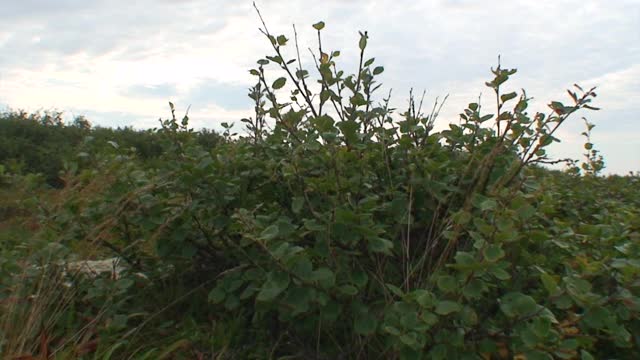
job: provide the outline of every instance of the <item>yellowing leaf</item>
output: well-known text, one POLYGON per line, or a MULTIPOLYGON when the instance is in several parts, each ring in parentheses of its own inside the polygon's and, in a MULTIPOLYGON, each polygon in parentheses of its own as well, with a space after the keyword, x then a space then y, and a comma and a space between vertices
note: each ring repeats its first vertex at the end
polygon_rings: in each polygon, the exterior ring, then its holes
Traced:
POLYGON ((323 52, 322 54, 321 52, 321 58, 320 60, 321 64, 325 64, 328 63, 329 59, 329 58, 328 54, 327 54, 323 52))

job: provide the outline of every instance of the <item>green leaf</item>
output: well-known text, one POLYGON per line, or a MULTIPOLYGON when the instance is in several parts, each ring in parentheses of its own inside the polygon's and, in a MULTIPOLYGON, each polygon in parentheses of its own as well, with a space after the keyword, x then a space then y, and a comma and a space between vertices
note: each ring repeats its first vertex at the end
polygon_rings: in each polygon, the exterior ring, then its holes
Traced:
POLYGON ((518 317, 532 314, 538 309, 538 305, 532 297, 518 292, 509 293, 500 299, 500 308, 504 314, 510 317, 518 317))
POLYGON ((495 262, 504 257, 505 253, 501 246, 496 244, 492 244, 487 247, 484 251, 484 255, 486 260, 490 262, 495 262))
POLYGON ((332 287, 335 283, 335 274, 329 269, 325 267, 317 269, 318 270, 314 271, 313 276, 314 280, 318 282, 319 284, 325 288, 327 288, 332 287))
POLYGON ((428 353, 426 358, 432 360, 447 360, 451 358, 448 354, 448 349, 446 345, 444 344, 438 344, 434 346, 433 346, 429 352, 428 353))
POLYGON ((463 322, 466 326, 475 326, 478 322, 478 316, 474 309, 468 306, 465 306, 462 310, 460 314, 460 317, 463 322))
POLYGON ((517 214, 518 212, 518 217, 523 220, 526 220, 530 218, 535 214, 536 210, 534 207, 528 204, 525 204, 525 205, 519 208, 518 207, 517 214))
POLYGON ((472 265, 476 263, 475 259, 472 254, 471 254, 467 252, 458 251, 455 256, 456 263, 460 264, 461 265, 472 265))
POLYGON ((467 224, 471 219, 472 217, 470 212, 461 210, 457 212, 452 216, 452 219, 456 224, 463 225, 467 224))
POLYGON ((269 241, 275 239, 279 234, 279 229, 278 225, 274 224, 272 224, 262 231, 260 235, 260 238, 264 240, 269 241))
POLYGON ((238 297, 232 294, 228 294, 230 295, 227 297, 224 305, 225 309, 229 310, 233 310, 237 308, 240 304, 238 297))
POLYGON ((351 280, 354 284, 360 288, 361 288, 365 287, 368 282, 368 276, 366 272, 358 269, 352 272, 351 273, 351 280))
POLYGON ((492 210, 496 209, 497 205, 497 202, 493 199, 486 199, 480 203, 479 206, 480 210, 483 211, 492 210))
POLYGON ((494 114, 488 114, 483 116, 479 119, 479 123, 480 121, 481 123, 489 120, 492 118, 493 118, 494 114))
POLYGON ((278 45, 283 46, 285 45, 288 40, 284 35, 280 35, 277 37, 277 41, 278 45))
POLYGON ((420 316, 420 318, 424 324, 430 327, 438 323, 438 316, 428 311, 423 311, 420 316))
POLYGON ((258 295, 257 294, 256 300, 266 302, 271 301, 274 299, 288 287, 290 282, 290 278, 288 274, 284 272, 278 271, 272 271, 267 275, 267 279, 258 295))
POLYGON ((367 104, 367 102, 363 95, 360 93, 356 93, 355 95, 350 98, 351 105, 352 104, 356 106, 363 106, 367 104))
POLYGON ((403 297, 404 296, 404 292, 398 287, 390 283, 387 283, 386 286, 392 293, 399 297, 403 297))
POLYGON ((518 96, 516 92, 512 92, 510 93, 501 95, 500 98, 502 102, 506 102, 518 96))
POLYGON ((435 312, 436 313, 440 315, 447 315, 461 310, 461 305, 456 302, 450 301, 444 300, 446 301, 441 301, 436 305, 435 312))
POLYGON ((379 66, 375 68, 374 67, 373 74, 376 75, 380 74, 384 71, 384 67, 383 66, 379 66))
POLYGON ((403 334, 399 337, 399 338, 401 342, 410 347, 414 347, 417 343, 417 337, 415 333, 411 332, 403 334))
POLYGON ((620 325, 615 325, 617 326, 610 327, 611 333, 614 340, 616 344, 619 344, 623 346, 627 346, 631 339, 631 334, 625 327, 620 325))
POLYGON ((396 336, 400 336, 401 332, 400 330, 392 326, 391 326, 388 325, 383 327, 383 330, 392 335, 396 336))
POLYGON ((280 77, 274 81, 272 85, 273 89, 277 89, 275 90, 282 88, 285 84, 286 82, 286 78, 282 77, 280 77))
POLYGON ((561 349, 568 350, 574 350, 578 348, 579 344, 577 339, 564 339, 560 345, 561 349))
POLYGON ((461 271, 473 271, 482 269, 486 267, 486 263, 482 263, 477 261, 474 256, 476 254, 474 253, 458 251, 455 256, 456 264, 448 264, 445 266, 461 271))
POLYGON ((465 297, 469 299, 477 299, 481 297, 483 292, 486 287, 485 283, 481 279, 475 278, 468 282, 468 284, 464 287, 462 292, 465 297))
POLYGON ((219 287, 215 287, 208 295, 208 301, 214 304, 218 304, 225 300, 226 295, 225 291, 224 291, 219 287))
POLYGON ((520 113, 527 109, 528 105, 528 101, 524 99, 521 99, 517 104, 515 108, 515 111, 520 113))
POLYGON ((323 103, 327 101, 330 98, 331 94, 330 90, 322 90, 320 93, 320 99, 321 103, 323 103))
POLYGON ((525 328, 520 331, 519 338, 523 341, 526 346, 532 348, 534 347, 540 342, 538 336, 529 328, 525 328))
POLYGON ((491 269, 490 272, 493 276, 500 280, 507 280, 511 278, 511 276, 508 272, 503 269, 498 267, 495 267, 491 269))
POLYGON ((432 293, 426 290, 423 289, 413 290, 412 295, 415 299, 415 300, 421 307, 425 308, 429 308, 433 307, 435 300, 435 298, 432 293))
POLYGON ((457 281, 456 280, 453 276, 445 275, 443 276, 439 276, 437 280, 437 284, 439 289, 446 293, 452 292, 452 291, 456 289, 457 285, 457 281))
POLYGON ((558 324, 559 323, 554 314, 548 308, 544 308, 541 310, 539 310, 539 318, 542 318, 548 320, 552 323, 554 324, 558 324))
POLYGON ((243 290, 239 297, 241 300, 245 300, 249 298, 255 294, 258 290, 257 288, 252 285, 249 285, 243 290))
POLYGON ((581 350, 580 352, 581 360, 593 360, 595 359, 589 352, 585 350, 581 350))
POLYGON ((224 290, 228 293, 236 291, 238 289, 245 284, 244 280, 240 278, 231 278, 231 276, 224 279, 223 284, 224 290))
POLYGON ((559 291, 560 290, 554 277, 546 273, 542 273, 540 276, 541 281, 543 285, 547 291, 551 296, 556 295, 559 291))
POLYGON ((312 124, 315 125, 316 129, 321 132, 331 132, 336 130, 335 126, 334 125, 335 121, 329 116, 325 114, 316 118, 313 118, 311 121, 312 124))
POLYGON ((530 327, 533 332, 534 333, 535 333, 537 337, 541 338, 545 338, 550 334, 552 329, 551 326, 551 321, 546 318, 540 317, 533 320, 530 327))
POLYGON ((347 120, 338 123, 338 126, 343 134, 347 141, 352 143, 358 140, 358 132, 359 124, 355 121, 351 120, 347 120))
POLYGON ((342 306, 338 303, 331 300, 326 303, 327 304, 321 306, 321 317, 322 321, 333 322, 338 318, 342 310, 342 306))
POLYGON ((565 112, 565 107, 563 103, 555 101, 552 101, 548 106, 553 110, 559 113, 560 114, 564 114, 565 112))
POLYGON ((363 67, 367 67, 371 65, 375 60, 375 58, 371 58, 367 60, 363 65, 363 67))
POLYGON ((286 242, 283 242, 278 244, 278 245, 271 248, 271 254, 274 258, 278 260, 282 260, 291 250, 291 248, 290 244, 286 242))
POLYGON ((305 255, 299 255, 295 261, 293 266, 291 268, 291 272, 296 276, 305 281, 313 281, 314 279, 313 266, 310 259, 305 255))
POLYGON ((358 293, 358 289, 355 286, 351 285, 343 285, 338 288, 338 291, 344 295, 351 296, 353 296, 357 294, 358 293))
POLYGON ((369 335, 374 333, 377 327, 378 322, 376 318, 371 311, 358 311, 355 317, 354 322, 354 330, 358 333, 362 335, 369 335))
POLYGON ((540 138, 539 142, 541 146, 547 146, 553 143, 553 137, 548 135, 545 135, 540 138))
POLYGON ((391 251, 393 248, 393 243, 389 240, 384 239, 379 237, 372 237, 368 239, 368 247, 370 251, 378 253, 382 253, 387 255, 391 255, 391 251))
POLYGON ((552 300, 555 305, 557 308, 565 310, 570 308, 573 306, 573 302, 570 296, 566 295, 561 295, 557 297, 552 300))
POLYGON ((292 210, 295 214, 299 214, 301 211, 303 207, 304 203, 304 198, 302 197, 294 197, 292 200, 292 210))
POLYGON ((325 27, 325 23, 322 21, 321 21, 317 23, 312 25, 314 29, 315 29, 319 31, 323 29, 325 27))
POLYGON ((580 297, 590 292, 592 287, 591 283, 589 281, 573 276, 569 277, 564 277, 563 280, 566 285, 567 290, 569 294, 576 297, 580 297))
POLYGON ((609 310, 601 306, 595 306, 586 311, 583 317, 583 321, 585 325, 594 329, 599 329, 603 328, 612 315, 609 310))
POLYGON ((295 316, 299 314, 307 312, 309 309, 309 304, 313 298, 314 290, 309 288, 301 287, 293 287, 288 290, 284 300, 287 304, 291 305, 294 309, 293 314, 291 314, 295 316))

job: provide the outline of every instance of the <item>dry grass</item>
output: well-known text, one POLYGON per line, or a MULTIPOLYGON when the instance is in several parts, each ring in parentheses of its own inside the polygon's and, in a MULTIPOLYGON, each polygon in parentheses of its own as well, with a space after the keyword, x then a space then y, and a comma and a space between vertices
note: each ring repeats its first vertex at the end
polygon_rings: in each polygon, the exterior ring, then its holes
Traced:
MULTIPOLYGON (((42 187, 35 189, 18 184, 0 189, 0 208, 5 209, 4 215, 0 220, 0 256, 6 256, 5 264, 10 264, 11 269, 0 269, 1 282, 3 286, 4 298, 0 298, 0 358, 15 360, 62 358, 75 358, 96 349, 94 327, 101 315, 96 316, 92 319, 74 319, 72 329, 64 329, 63 325, 69 313, 78 302, 78 287, 69 285, 69 279, 79 274, 71 272, 65 273, 64 267, 53 265, 61 262, 60 254, 54 251, 47 257, 34 256, 42 246, 55 245, 42 243, 46 226, 41 217, 41 209, 48 209, 54 211, 72 196, 79 196, 86 200, 97 192, 98 184, 82 187, 74 181, 69 182, 74 185, 62 190, 49 189, 42 187)), ((85 250, 82 257, 90 255, 85 250)))
POLYGON ((72 303, 76 291, 74 287, 65 286, 62 271, 59 267, 44 267, 40 270, 36 269, 31 265, 23 261, 21 274, 17 275, 9 292, 11 296, 3 301, 0 307, 0 339, 2 346, 0 353, 4 359, 12 359, 27 358, 37 356, 43 359, 47 359, 51 353, 51 348, 55 327, 59 322, 72 303))

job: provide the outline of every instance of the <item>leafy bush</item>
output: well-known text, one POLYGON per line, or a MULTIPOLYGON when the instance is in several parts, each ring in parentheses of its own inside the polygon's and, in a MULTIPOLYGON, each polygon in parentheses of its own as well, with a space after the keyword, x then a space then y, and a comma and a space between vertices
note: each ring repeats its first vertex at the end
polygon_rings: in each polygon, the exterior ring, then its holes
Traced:
MULTIPOLYGON (((265 24, 263 30, 275 53, 258 61, 258 67, 250 70, 257 80, 249 95, 255 102, 255 117, 243 120, 248 136, 236 138, 229 123, 218 146, 204 148, 188 126, 188 117, 178 120, 171 105, 172 117, 162 122, 159 161, 144 167, 122 153, 113 158, 109 182, 91 197, 75 196, 57 211, 52 223, 64 243, 97 243, 125 258, 132 266, 150 275, 150 286, 127 288, 129 301, 116 310, 149 315, 143 320, 125 316, 126 331, 110 354, 152 353, 157 348, 130 334, 143 332, 150 338, 171 336, 171 349, 190 347, 192 355, 215 354, 221 357, 367 358, 440 359, 515 358, 538 359, 565 358, 638 357, 640 326, 639 274, 640 196, 626 187, 639 181, 637 176, 607 179, 595 176, 603 164, 595 153, 585 171, 593 176, 579 176, 579 169, 570 173, 551 172, 538 166, 551 161, 545 153, 557 130, 574 112, 591 107, 594 90, 570 89, 571 105, 551 101, 549 114, 528 112, 528 94, 505 91, 505 84, 517 71, 497 65, 487 86, 496 94, 496 114, 486 114, 479 103, 471 103, 446 131, 433 132, 438 107, 428 114, 421 113, 421 105, 411 96, 408 109, 396 120, 387 97, 376 105, 377 76, 385 70, 365 55, 369 35, 360 33, 359 69, 349 76, 336 64, 341 52, 324 50, 321 41, 315 58, 316 82, 302 66, 299 55, 290 60, 285 53, 290 39, 270 34, 265 24), (265 69, 276 66, 284 76, 272 78, 265 69)), ((324 22, 313 25, 320 40, 324 22)))
MULTIPOLYGON (((27 113, 23 111, 9 111, 0 115, 0 162, 7 172, 18 174, 42 174, 49 185, 56 188, 64 187, 62 172, 95 167, 89 160, 90 155, 113 152, 113 148, 133 149, 140 161, 147 162, 157 159, 163 150, 156 142, 158 136, 155 130, 138 130, 128 127, 114 129, 101 127, 92 128, 88 120, 82 116, 77 116, 71 124, 64 124, 61 112, 27 113)), ((221 137, 217 133, 204 129, 193 135, 204 148, 215 147, 221 137)))
POLYGON ((63 167, 64 157, 71 155, 73 146, 83 138, 83 129, 74 127, 65 127, 62 121, 62 114, 58 112, 48 112, 43 115, 37 114, 28 114, 24 112, 9 112, 0 115, 0 163, 4 164, 14 173, 41 173, 45 175, 47 182, 53 186, 61 187, 58 177, 58 173, 63 167))

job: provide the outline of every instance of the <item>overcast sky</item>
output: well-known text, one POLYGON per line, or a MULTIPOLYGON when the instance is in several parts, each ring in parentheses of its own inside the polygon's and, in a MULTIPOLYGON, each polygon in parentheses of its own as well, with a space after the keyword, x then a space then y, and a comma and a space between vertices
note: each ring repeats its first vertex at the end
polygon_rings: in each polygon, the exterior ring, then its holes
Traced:
MULTIPOLYGON (((357 65, 358 30, 367 30, 370 37, 367 52, 386 68, 380 79, 387 90, 393 88, 393 104, 400 109, 406 106, 409 89, 427 90, 426 102, 450 95, 437 125, 439 129, 458 121, 457 114, 482 94, 484 108, 489 112, 494 103, 490 89, 484 86, 500 54, 503 67, 519 69, 509 87, 513 90, 524 88, 535 98, 533 110, 546 111, 549 100, 570 102, 565 90, 577 82, 584 87, 598 86, 596 105, 603 109, 598 112, 585 112, 571 119, 560 132, 561 144, 554 145, 553 156, 582 158, 582 115, 597 125, 592 138, 607 162, 606 173, 626 173, 640 169, 640 0, 527 1, 420 0, 342 0, 306 1, 262 0, 257 2, 271 32, 293 38, 292 24, 296 24, 302 49, 317 48, 313 23, 324 20, 323 48, 342 51, 338 64, 353 73, 357 65)), ((157 119, 169 117, 168 101, 174 102, 181 114, 190 106, 191 126, 220 129, 220 122, 233 122, 252 115, 250 99, 245 95, 255 79, 248 73, 258 59, 270 54, 268 41, 259 33, 260 22, 250 1, 194 0, 0 0, 0 108, 34 110, 53 109, 64 111, 69 118, 84 114, 94 125, 145 128, 158 126, 157 119)), ((274 79, 281 75, 267 72, 274 79)))

